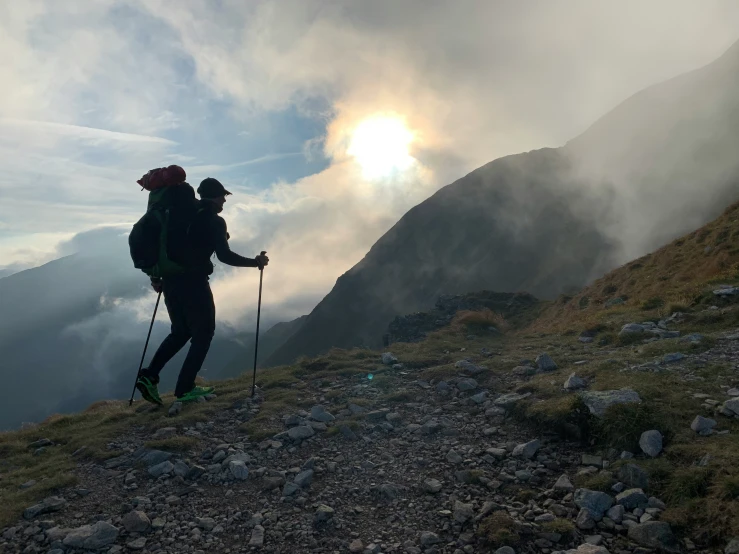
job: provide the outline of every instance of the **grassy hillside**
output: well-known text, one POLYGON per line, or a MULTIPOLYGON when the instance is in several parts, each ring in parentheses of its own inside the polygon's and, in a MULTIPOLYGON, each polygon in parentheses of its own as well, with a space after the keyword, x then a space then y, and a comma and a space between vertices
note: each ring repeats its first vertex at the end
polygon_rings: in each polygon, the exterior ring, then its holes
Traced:
POLYGON ((674 241, 654 252, 631 262, 607 274, 571 297, 563 296, 549 306, 532 328, 538 330, 564 330, 588 324, 594 324, 611 319, 618 319, 619 314, 646 313, 666 314, 717 301, 711 291, 719 284, 732 284, 739 281, 739 201, 727 208, 721 216, 703 227, 674 241))

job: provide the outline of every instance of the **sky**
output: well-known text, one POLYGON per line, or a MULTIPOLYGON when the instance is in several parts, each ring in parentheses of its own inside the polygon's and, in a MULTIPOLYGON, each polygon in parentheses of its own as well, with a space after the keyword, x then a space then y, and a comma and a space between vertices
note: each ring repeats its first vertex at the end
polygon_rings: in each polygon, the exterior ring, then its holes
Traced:
MULTIPOLYGON (((568 142, 637 90, 714 61, 739 38, 739 4, 733 1, 633 0, 612 2, 586 0, 506 1, 370 1, 107 0, 0 2, 0 261, 0 276, 68 254, 75 243, 105 249, 112 235, 125 234, 145 210, 146 197, 135 181, 150 168, 176 163, 185 167, 191 185, 211 175, 232 191, 224 211, 235 250, 250 257, 266 249, 271 259, 265 302, 281 305, 285 319, 306 313, 406 211, 443 186, 497 157, 568 142)), ((214 284, 219 320, 237 325, 253 307, 257 273, 233 270, 221 272, 214 284)))

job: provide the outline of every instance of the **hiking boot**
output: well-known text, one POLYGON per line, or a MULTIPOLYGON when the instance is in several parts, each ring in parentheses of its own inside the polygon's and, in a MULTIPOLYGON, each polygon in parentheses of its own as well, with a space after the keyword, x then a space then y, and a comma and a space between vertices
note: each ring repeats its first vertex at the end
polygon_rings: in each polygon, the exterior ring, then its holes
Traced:
POLYGON ((153 382, 150 378, 143 376, 138 378, 135 386, 145 400, 151 403, 159 405, 163 405, 163 402, 158 392, 157 383, 153 382))
POLYGON ((214 392, 214 387, 205 387, 195 386, 192 390, 185 394, 181 396, 177 397, 177 401, 182 402, 186 402, 197 401, 198 398, 206 396, 214 392))

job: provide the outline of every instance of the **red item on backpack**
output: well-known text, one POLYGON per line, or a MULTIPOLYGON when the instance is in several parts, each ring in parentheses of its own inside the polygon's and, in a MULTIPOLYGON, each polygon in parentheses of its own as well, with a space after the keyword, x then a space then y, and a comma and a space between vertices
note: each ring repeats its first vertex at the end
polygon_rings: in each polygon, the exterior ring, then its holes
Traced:
POLYGON ((148 172, 140 179, 136 181, 142 188, 149 191, 153 191, 165 187, 178 184, 184 182, 186 178, 186 172, 182 167, 175 165, 171 165, 165 168, 159 168, 153 169, 148 172))

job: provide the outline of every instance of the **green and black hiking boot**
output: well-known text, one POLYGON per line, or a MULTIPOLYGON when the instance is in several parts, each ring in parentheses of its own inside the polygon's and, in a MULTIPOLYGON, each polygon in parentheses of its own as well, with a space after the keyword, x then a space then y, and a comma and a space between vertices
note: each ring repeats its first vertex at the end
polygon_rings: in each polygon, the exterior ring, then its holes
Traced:
POLYGON ((137 379, 136 386, 137 389, 145 400, 151 403, 159 405, 163 405, 163 401, 160 397, 157 386, 149 377, 142 376, 137 379))
POLYGON ((176 398, 178 402, 188 402, 197 401, 198 398, 206 396, 214 392, 214 387, 205 387, 195 386, 192 390, 185 394, 176 398))

